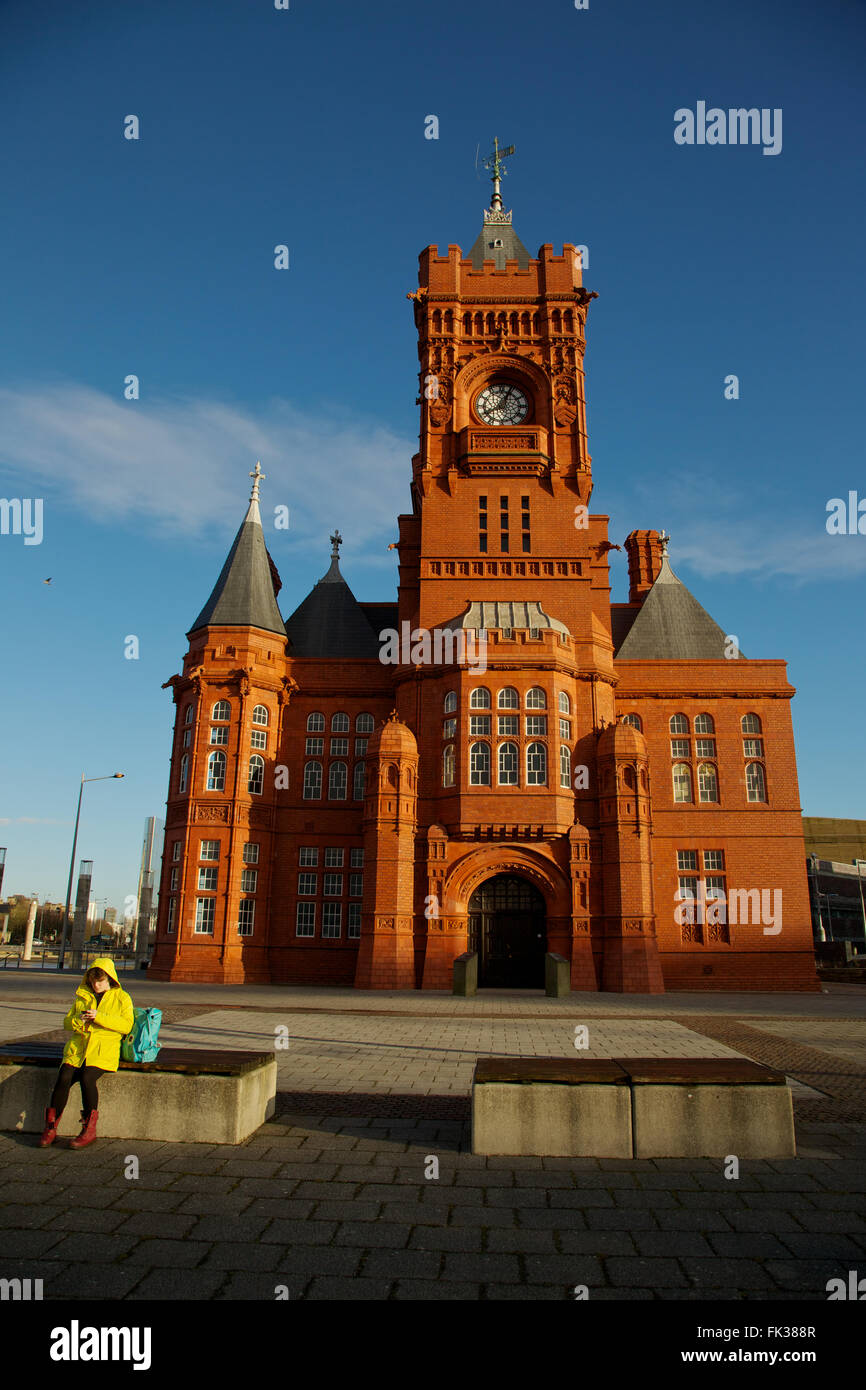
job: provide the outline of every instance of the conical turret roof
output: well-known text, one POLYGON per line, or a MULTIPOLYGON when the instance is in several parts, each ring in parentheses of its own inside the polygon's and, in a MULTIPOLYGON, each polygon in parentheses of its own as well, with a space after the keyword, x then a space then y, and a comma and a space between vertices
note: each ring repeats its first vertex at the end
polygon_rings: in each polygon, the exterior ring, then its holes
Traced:
POLYGON ((329 569, 299 606, 286 621, 285 630, 292 643, 292 656, 299 658, 379 658, 379 639, 340 571, 338 547, 342 539, 337 531, 332 538, 333 547, 329 569))
POLYGON ((617 660, 643 659, 723 659, 726 655, 727 634, 711 617, 673 572, 665 553, 662 557, 660 570, 616 655, 617 660))
POLYGON ((258 494, 259 479, 264 476, 257 462, 252 493, 248 509, 211 595, 190 629, 189 634, 206 626, 250 626, 284 634, 284 625, 276 599, 273 566, 265 544, 259 509, 258 494))

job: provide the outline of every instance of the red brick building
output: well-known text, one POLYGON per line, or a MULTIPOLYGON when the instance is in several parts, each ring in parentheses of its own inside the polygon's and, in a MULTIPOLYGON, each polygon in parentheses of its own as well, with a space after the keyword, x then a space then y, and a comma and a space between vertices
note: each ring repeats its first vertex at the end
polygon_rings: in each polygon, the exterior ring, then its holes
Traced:
POLYGON ((658 992, 666 988, 817 989, 786 663, 745 657, 670 570, 663 534, 633 530, 627 540, 629 602, 611 604, 606 516, 588 512, 592 486, 584 392, 585 327, 589 303, 575 246, 542 246, 533 260, 515 234, 494 180, 494 196, 472 250, 426 248, 413 301, 420 363, 420 450, 412 461, 411 510, 399 518, 399 586, 396 604, 359 603, 340 572, 337 532, 329 570, 286 622, 278 609, 279 577, 266 549, 258 508, 258 465, 249 508, 215 588, 191 629, 182 674, 170 679, 177 710, 167 808, 157 945, 150 973, 158 979, 329 983, 388 989, 450 989, 454 957, 474 948, 484 986, 540 987, 545 949, 570 959, 573 989, 658 992))

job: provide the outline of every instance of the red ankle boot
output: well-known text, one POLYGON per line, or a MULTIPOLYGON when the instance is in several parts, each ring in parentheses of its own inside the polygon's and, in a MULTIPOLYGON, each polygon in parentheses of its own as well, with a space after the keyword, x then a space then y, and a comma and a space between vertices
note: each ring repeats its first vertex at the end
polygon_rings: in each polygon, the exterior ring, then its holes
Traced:
POLYGON ((50 1107, 46 1110, 45 1123, 45 1128, 38 1142, 38 1147, 47 1147, 51 1145, 57 1137, 57 1125, 63 1112, 62 1110, 56 1111, 50 1107))
POLYGON ((98 1111, 94 1110, 87 1115, 82 1111, 81 1118, 83 1126, 79 1135, 71 1141, 69 1147, 73 1149, 79 1149, 92 1143, 96 1137, 96 1124, 98 1117, 98 1111))

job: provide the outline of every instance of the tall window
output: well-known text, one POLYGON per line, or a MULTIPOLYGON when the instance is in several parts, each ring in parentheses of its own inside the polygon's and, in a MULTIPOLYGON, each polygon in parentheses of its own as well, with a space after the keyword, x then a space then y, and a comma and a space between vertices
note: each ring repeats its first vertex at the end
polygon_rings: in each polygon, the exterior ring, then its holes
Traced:
POLYGON ((184 724, 188 725, 193 722, 194 712, 194 705, 190 704, 186 708, 184 716, 184 724))
POLYGON ((506 687, 499 691, 497 703, 499 709, 519 709, 519 696, 517 690, 512 687, 506 687))
POLYGON ((500 497, 500 547, 502 553, 509 553, 509 507, 508 498, 505 494, 500 497))
POLYGON ((715 803, 719 801, 717 774, 715 766, 710 763, 701 763, 698 768, 699 801, 703 803, 715 803))
POLYGON ((518 748, 516 744, 511 742, 507 742, 500 745, 498 751, 498 781, 500 785, 518 785, 518 748))
POLYGON ((331 722, 331 733, 348 733, 350 726, 349 718, 347 714, 343 712, 337 712, 332 715, 331 722))
POLYGON ((173 897, 169 899, 168 917, 166 930, 168 934, 173 934, 175 930, 176 917, 177 899, 173 897))
POLYGON ((256 705, 253 710, 252 715, 252 724, 263 726, 268 726, 269 722, 269 711, 264 705, 256 705))
POLYGON ((539 687, 533 687, 526 693, 526 708, 531 709, 542 709, 546 708, 546 696, 544 690, 539 687))
POLYGON ((487 535, 487 495, 479 497, 479 519, 478 523, 479 531, 479 552, 486 553, 488 548, 487 535))
POLYGON ((526 753, 527 765, 527 785, 547 785, 547 757, 545 745, 535 742, 528 745, 526 753))
POLYGON ((639 731, 642 731, 642 722, 639 715, 635 713, 629 713, 624 716, 622 723, 629 725, 639 731))
POLYGON ((248 790, 249 794, 254 794, 261 795, 263 791, 264 773, 264 760, 260 755, 254 754, 249 761, 248 790))
POLYGON ((747 798, 748 802, 767 802, 765 773, 762 764, 755 762, 746 765, 746 776, 747 798))
POLYGON ((315 922, 316 904, 298 902, 296 912, 296 936, 301 937, 313 937, 315 933, 315 922))
POLYGON ((530 500, 528 495, 521 496, 521 528, 522 550, 526 554, 531 551, 530 529, 530 511, 529 504, 530 500))
POLYGON ((471 744, 470 751, 470 785, 490 785, 490 753, 489 744, 479 742, 471 744))
POLYGON ((225 784, 226 762, 226 754, 220 751, 216 751, 209 754, 207 769, 207 781, 206 786, 207 790, 223 791, 225 784))
POLYGON ((215 898, 196 898, 196 913, 194 931, 200 934, 213 934, 215 915, 215 898))
POLYGON ((741 722, 741 729, 743 734, 760 734, 762 731, 761 719, 755 713, 750 713, 743 716, 741 722))
POLYGON ((444 713, 448 714, 453 713, 457 710, 457 692, 451 691, 446 694, 444 701, 444 713))
POLYGON ((305 764, 304 775, 303 799, 320 799, 322 790, 322 764, 315 761, 305 764))
POLYGON ((703 713, 696 716, 694 724, 694 730, 695 734, 713 734, 715 731, 713 718, 708 713, 703 713))
POLYGON ((308 715, 306 727, 308 733, 322 733, 325 728, 325 719, 323 714, 319 712, 313 712, 308 715))
POLYGON ((674 802, 679 803, 693 803, 691 773, 689 766, 684 763, 676 763, 672 768, 674 802))
POLYGON ((363 761, 355 764, 353 776, 353 800, 363 801, 365 796, 366 770, 366 765, 363 761))
POLYGON ((566 692, 560 692, 558 696, 558 708, 560 713, 567 715, 571 715, 571 702, 570 698, 566 692))
POLYGON ((485 688, 476 688, 471 692, 470 701, 470 709, 491 709, 491 699, 489 690, 485 688))
POLYGON ((563 744, 560 748, 560 787, 571 789, 571 754, 570 749, 563 744))
POLYGON ((239 903, 238 928, 238 935, 248 937, 253 935, 255 910, 255 900, 251 898, 249 899, 242 899, 239 903))
POLYGON ((189 763, 189 755, 184 753, 181 759, 178 784, 178 792, 183 794, 187 790, 189 763))
POLYGON ((489 736, 491 732, 491 715, 488 714, 470 715, 470 736, 489 736))
POLYGON ((224 700, 220 700, 214 704, 211 717, 213 721, 220 721, 225 722, 230 719, 230 705, 228 701, 224 700))
POLYGON ((346 799, 347 791, 347 767, 345 763, 340 761, 331 763, 329 769, 328 800, 339 800, 346 799))
POLYGON ((451 787, 455 786, 456 768, 455 748, 452 744, 448 744, 443 751, 442 774, 442 783, 443 787, 451 787))

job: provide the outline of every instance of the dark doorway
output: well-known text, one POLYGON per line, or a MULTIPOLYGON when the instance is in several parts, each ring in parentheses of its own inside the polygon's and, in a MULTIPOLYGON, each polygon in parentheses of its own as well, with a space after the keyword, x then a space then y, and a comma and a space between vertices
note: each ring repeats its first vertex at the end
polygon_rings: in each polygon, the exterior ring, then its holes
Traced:
POLYGON ((528 988, 544 988, 544 958, 546 950, 546 912, 544 899, 531 883, 514 875, 499 875, 486 881, 473 893, 469 903, 469 929, 468 950, 477 952, 479 957, 478 984, 483 987, 528 988))

